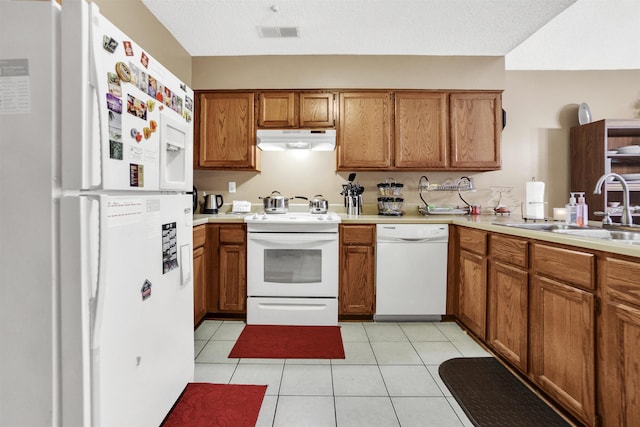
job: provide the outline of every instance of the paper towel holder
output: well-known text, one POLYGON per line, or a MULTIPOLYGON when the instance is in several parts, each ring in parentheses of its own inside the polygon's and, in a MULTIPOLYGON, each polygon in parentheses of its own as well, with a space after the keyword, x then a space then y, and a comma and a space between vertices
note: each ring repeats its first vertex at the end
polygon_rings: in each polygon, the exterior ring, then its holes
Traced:
MULTIPOLYGON (((538 220, 547 221, 547 219, 544 214, 545 210, 544 205, 548 204, 542 200, 529 200, 528 194, 524 202, 521 203, 521 208, 522 218, 524 221, 533 220, 534 222, 538 220), (542 205, 540 209, 533 209, 534 212, 526 208, 531 206, 535 204, 535 207, 542 205), (530 216, 531 212, 535 216, 530 216), (542 215, 537 215, 539 213, 542 215)), ((543 199, 544 189, 544 183, 537 182, 534 176, 531 181, 527 183, 527 194, 529 184, 539 183, 542 187, 542 193, 540 198, 543 199)))
MULTIPOLYGON (((530 220, 534 222, 539 221, 548 221, 548 218, 543 216, 544 217, 539 218, 533 217, 529 217, 525 216, 525 203, 527 203, 523 201, 522 203, 521 201, 521 208, 522 218, 525 222, 530 220)), ((547 202, 529 202, 529 204, 540 204, 547 205, 547 202)))

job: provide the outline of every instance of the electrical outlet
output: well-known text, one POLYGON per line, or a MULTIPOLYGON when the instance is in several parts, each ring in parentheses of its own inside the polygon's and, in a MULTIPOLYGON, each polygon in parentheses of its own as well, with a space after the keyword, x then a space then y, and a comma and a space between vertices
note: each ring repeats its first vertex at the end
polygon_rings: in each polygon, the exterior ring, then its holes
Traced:
POLYGON ((228 185, 228 192, 231 193, 235 193, 236 191, 236 182, 229 182, 228 185))

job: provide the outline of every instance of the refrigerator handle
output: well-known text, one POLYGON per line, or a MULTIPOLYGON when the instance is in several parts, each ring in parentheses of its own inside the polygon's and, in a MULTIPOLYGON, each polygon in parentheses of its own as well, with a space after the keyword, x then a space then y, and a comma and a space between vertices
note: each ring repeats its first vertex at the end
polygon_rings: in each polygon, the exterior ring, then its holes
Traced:
POLYGON ((100 57, 95 50, 102 44, 99 23, 102 18, 96 5, 92 2, 89 7, 88 81, 90 90, 86 92, 85 109, 87 127, 86 132, 90 134, 85 136, 83 143, 85 154, 83 165, 86 169, 84 174, 90 189, 100 189, 104 180, 104 169, 102 165, 102 153, 107 150, 106 154, 108 159, 108 125, 105 121, 107 112, 105 110, 105 100, 100 101, 100 94, 108 94, 107 78, 99 78, 98 73, 100 57), (99 144, 94 143, 99 140, 99 144))
POLYGON ((93 266, 92 271, 96 271, 95 283, 92 287, 92 339, 91 345, 94 350, 98 348, 98 344, 100 341, 100 335, 102 328, 102 322, 107 288, 106 284, 107 276, 106 259, 108 243, 106 229, 106 204, 104 198, 105 196, 96 195, 89 198, 97 201, 98 205, 97 232, 97 249, 97 256, 92 256, 91 262, 97 263, 93 266))

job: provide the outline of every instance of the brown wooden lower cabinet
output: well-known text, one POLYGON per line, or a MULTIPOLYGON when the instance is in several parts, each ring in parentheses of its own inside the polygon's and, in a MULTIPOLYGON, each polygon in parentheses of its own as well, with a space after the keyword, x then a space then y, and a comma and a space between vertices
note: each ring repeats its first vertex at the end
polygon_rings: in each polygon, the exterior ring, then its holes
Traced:
POLYGON ((208 245, 207 268, 207 312, 212 315, 219 314, 227 314, 242 315, 246 313, 246 226, 242 224, 207 224, 207 241, 208 245))
POLYGON ((194 324, 198 324, 202 318, 206 315, 206 304, 205 297, 206 299, 205 288, 206 284, 205 279, 205 249, 201 247, 194 250, 193 257, 193 271, 194 285, 193 289, 194 295, 194 324))
POLYGON ((375 309, 375 225, 344 225, 339 225, 340 245, 339 276, 339 315, 358 315, 373 316, 375 309))
POLYGON ((589 426, 603 425, 630 426, 629 420, 640 419, 640 328, 640 285, 635 285, 640 273, 640 265, 634 260, 628 262, 638 269, 633 273, 619 265, 607 269, 603 253, 596 251, 458 226, 455 255, 457 273, 453 291, 458 293, 456 316, 461 323, 489 346, 502 359, 520 371, 545 394, 579 422, 589 426), (610 283, 617 282, 627 295, 633 284, 637 301, 622 300, 619 296, 609 298, 603 328, 600 323, 596 303, 603 290, 605 276, 610 283), (601 336, 596 342, 596 329, 602 331, 601 336), (619 277, 626 270, 626 279, 619 277), (596 365, 596 357, 603 362, 596 365), (620 393, 626 401, 620 402, 620 393))
POLYGON ((529 324, 528 309, 529 305, 528 242, 524 239, 490 233, 489 240, 489 269, 487 315, 487 342, 495 351, 524 373, 528 372, 529 324))
POLYGON ((201 225, 193 228, 193 282, 194 304, 194 325, 198 324, 206 314, 206 286, 207 282, 206 277, 206 225, 201 225))
POLYGON ((461 250, 459 256, 458 309, 460 319, 468 329, 484 341, 486 333, 486 315, 487 311, 486 307, 487 289, 487 261, 485 256, 480 255, 463 250, 461 250))
POLYGON ((218 289, 219 291, 218 310, 222 312, 235 312, 246 313, 246 229, 244 225, 235 225, 221 225, 219 232, 219 243, 218 254, 219 260, 218 289))
POLYGON ((530 375, 535 383, 581 421, 588 425, 595 425, 595 390, 596 314, 595 310, 596 270, 596 254, 588 250, 551 244, 535 243, 532 247, 532 273, 530 300, 530 375))
POLYGON ((593 294, 549 278, 535 275, 532 280, 531 286, 530 325, 530 355, 531 377, 536 384, 580 420, 589 425, 595 425, 595 299, 593 294))
POLYGON ((521 371, 526 374, 528 367, 528 308, 529 300, 528 271, 499 262, 494 262, 489 263, 489 281, 487 342, 493 349, 521 371))
POLYGON ((603 323, 601 338, 601 347, 599 376, 601 397, 599 400, 603 426, 636 426, 640 421, 640 265, 636 260, 613 257, 607 257, 604 268, 604 301, 602 313, 603 323))
POLYGON ((458 306, 457 313, 459 320, 472 332, 484 341, 486 337, 487 290, 487 233, 483 231, 459 226, 457 234, 457 245, 458 249, 457 260, 458 264, 457 281, 458 306))

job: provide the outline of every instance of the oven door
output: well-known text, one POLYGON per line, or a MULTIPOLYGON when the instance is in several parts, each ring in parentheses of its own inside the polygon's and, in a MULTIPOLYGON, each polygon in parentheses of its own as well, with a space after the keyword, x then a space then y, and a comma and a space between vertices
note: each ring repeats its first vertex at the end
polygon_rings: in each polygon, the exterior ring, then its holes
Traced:
POLYGON ((248 235, 247 258, 248 263, 247 280, 247 296, 252 297, 329 297, 337 298, 338 290, 338 238, 337 233, 250 233, 248 235))

